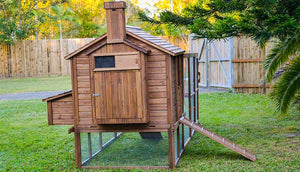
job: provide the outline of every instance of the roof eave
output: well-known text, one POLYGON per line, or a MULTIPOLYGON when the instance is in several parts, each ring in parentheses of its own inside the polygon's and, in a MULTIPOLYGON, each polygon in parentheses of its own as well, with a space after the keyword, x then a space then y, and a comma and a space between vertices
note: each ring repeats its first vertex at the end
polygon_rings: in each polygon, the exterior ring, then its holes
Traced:
POLYGON ((168 50, 164 48, 149 41, 144 39, 141 37, 129 31, 126 31, 126 35, 127 34, 143 42, 156 48, 172 56, 176 56, 179 55, 184 54, 185 50, 180 51, 175 53, 168 50))
POLYGON ((63 97, 72 95, 72 90, 68 90, 68 91, 55 95, 42 99, 43 102, 48 101, 46 102, 51 101, 52 101, 63 97))
POLYGON ((71 53, 64 57, 66 59, 64 60, 69 60, 78 54, 82 52, 91 46, 97 43, 105 38, 106 38, 106 34, 103 34, 103 35, 90 42, 86 44, 80 48, 71 53))

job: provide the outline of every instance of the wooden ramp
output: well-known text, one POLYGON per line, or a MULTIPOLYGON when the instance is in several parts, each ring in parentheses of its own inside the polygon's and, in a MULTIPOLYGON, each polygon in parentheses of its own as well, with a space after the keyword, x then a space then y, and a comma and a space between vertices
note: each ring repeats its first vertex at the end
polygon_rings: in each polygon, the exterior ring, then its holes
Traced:
POLYGON ((249 151, 240 146, 239 146, 232 142, 219 135, 218 135, 211 131, 206 129, 200 125, 191 121, 188 119, 184 117, 181 117, 180 120, 181 123, 195 130, 217 142, 234 151, 251 160, 252 161, 256 161, 256 155, 253 154, 249 151))

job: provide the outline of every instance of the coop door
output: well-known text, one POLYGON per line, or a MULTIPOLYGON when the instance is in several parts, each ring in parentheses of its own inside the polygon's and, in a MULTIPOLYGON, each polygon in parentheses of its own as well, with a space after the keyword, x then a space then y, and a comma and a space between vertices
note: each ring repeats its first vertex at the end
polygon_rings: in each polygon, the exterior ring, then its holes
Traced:
POLYGON ((123 53, 123 54, 114 55, 116 54, 95 56, 94 85, 94 92, 95 114, 96 122, 99 124, 119 124, 142 123, 148 122, 146 118, 145 87, 143 68, 144 59, 141 59, 138 53, 123 53))

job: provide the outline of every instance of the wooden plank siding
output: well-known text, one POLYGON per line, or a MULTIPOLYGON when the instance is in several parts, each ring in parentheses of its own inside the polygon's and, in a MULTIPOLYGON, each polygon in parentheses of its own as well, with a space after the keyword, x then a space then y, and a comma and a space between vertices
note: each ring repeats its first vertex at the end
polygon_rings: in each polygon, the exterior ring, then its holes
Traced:
MULTIPOLYGON (((154 48, 128 36, 127 39, 139 45, 151 50, 149 55, 139 52, 141 55, 145 56, 145 71, 144 82, 146 82, 146 95, 141 96, 146 99, 148 106, 144 109, 147 113, 150 121, 145 128, 145 125, 142 130, 149 131, 155 131, 160 128, 165 129, 169 128, 168 115, 168 103, 167 74, 167 58, 171 57, 154 48)), ((87 49, 73 58, 74 64, 73 71, 74 75, 75 87, 73 87, 75 93, 74 98, 78 107, 75 119, 75 124, 78 124, 77 129, 88 131, 87 126, 92 124, 94 128, 89 130, 107 131, 112 129, 104 129, 108 127, 105 127, 94 126, 96 123, 94 115, 95 111, 93 107, 95 103, 92 95, 94 92, 93 80, 95 79, 94 72, 94 61, 92 57, 96 54, 115 53, 132 52, 136 52, 138 51, 124 44, 107 44, 96 50, 88 55, 84 54, 94 47, 91 47, 87 49)), ((101 45, 101 42, 97 43, 101 45)))
POLYGON ((73 110, 73 102, 72 95, 68 95, 68 96, 63 97, 48 101, 47 103, 48 111, 48 124, 51 125, 72 125, 73 123, 73 119, 74 115, 73 110))
MULTIPOLYGON (((94 126, 98 123, 95 120, 95 106, 94 97, 91 95, 95 92, 94 83, 94 59, 92 58, 94 54, 137 52, 137 50, 124 44, 109 44, 97 49, 93 48, 98 45, 96 44, 83 51, 70 61, 72 74, 72 98, 69 99, 75 103, 54 104, 55 110, 51 108, 52 113, 61 113, 63 112, 70 115, 72 110, 73 117, 65 116, 54 116, 53 119, 62 119, 69 120, 70 124, 74 124, 77 132, 81 130, 88 131, 90 130, 95 131, 112 131, 112 127, 94 126), (96 50, 87 56, 86 52, 90 53, 90 49, 94 49, 96 50), (64 105, 69 106, 66 109, 64 105)), ((152 53, 147 55, 141 52, 138 55, 145 58, 141 81, 147 84, 142 85, 146 91, 143 92, 142 98, 146 105, 143 110, 147 115, 150 121, 146 125, 138 127, 140 131, 167 131, 173 122, 173 114, 176 113, 176 108, 174 98, 175 94, 173 85, 175 81, 174 70, 174 63, 172 69, 171 64, 172 57, 145 44, 133 38, 131 41, 140 46, 139 44, 143 44, 146 49, 150 49, 152 53)), ((97 44, 103 44, 104 40, 97 44)), ((137 130, 132 127, 132 130, 137 130)))

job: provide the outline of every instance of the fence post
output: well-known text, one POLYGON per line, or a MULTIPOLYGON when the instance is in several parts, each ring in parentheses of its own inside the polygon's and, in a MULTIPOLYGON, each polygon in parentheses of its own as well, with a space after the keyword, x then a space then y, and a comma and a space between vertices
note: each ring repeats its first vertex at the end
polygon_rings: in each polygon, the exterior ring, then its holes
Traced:
POLYGON ((234 88, 232 87, 234 83, 234 66, 232 62, 232 61, 234 58, 234 38, 232 37, 229 38, 230 48, 230 62, 229 60, 230 66, 230 74, 231 78, 230 76, 231 79, 230 88, 232 91, 233 92, 234 92, 234 88))
POLYGON ((208 65, 207 64, 208 68, 207 66, 208 73, 207 78, 207 85, 208 89, 210 88, 211 80, 211 61, 210 63, 211 57, 211 41, 213 40, 209 41, 208 40, 206 37, 207 47, 207 57, 206 61, 208 65))

